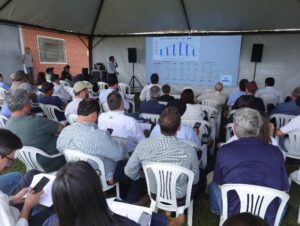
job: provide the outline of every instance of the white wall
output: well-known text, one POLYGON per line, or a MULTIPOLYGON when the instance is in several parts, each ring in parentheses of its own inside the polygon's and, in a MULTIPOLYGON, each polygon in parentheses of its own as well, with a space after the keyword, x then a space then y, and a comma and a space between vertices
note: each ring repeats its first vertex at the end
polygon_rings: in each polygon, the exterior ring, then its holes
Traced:
MULTIPOLYGON (((257 64, 256 77, 256 81, 259 87, 263 87, 265 77, 271 76, 275 78, 276 82, 275 86, 283 90, 284 94, 288 95, 295 87, 300 85, 300 34, 281 34, 275 35, 247 35, 243 36, 241 50, 239 74, 239 79, 244 78, 252 80, 254 69, 254 63, 250 61, 253 43, 260 43, 264 44, 262 62, 257 64)), ((110 55, 114 55, 119 66, 119 81, 128 83, 132 74, 132 64, 128 63, 128 57, 127 48, 133 47, 137 48, 137 57, 138 61, 135 65, 135 74, 141 83, 144 85, 150 81, 145 81, 146 68, 145 61, 145 38, 141 37, 136 37, 132 38, 107 38, 102 40, 94 49, 94 62, 107 62, 110 55)), ((184 87, 180 86, 172 87, 174 94, 178 92, 184 87)), ((203 92, 203 87, 196 86, 197 93, 203 92)), ((232 91, 228 89, 224 93, 229 93, 232 91)), ((211 89, 211 87, 204 87, 205 88, 211 89)))

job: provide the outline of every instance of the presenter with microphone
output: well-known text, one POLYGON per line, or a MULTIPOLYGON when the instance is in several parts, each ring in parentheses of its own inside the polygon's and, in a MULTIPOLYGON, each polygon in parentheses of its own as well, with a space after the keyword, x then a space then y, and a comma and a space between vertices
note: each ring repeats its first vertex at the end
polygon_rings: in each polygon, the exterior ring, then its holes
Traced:
POLYGON ((107 72, 109 74, 114 74, 114 73, 118 75, 119 74, 116 70, 116 69, 118 66, 117 62, 115 60, 114 56, 110 56, 109 59, 109 61, 106 66, 107 72))

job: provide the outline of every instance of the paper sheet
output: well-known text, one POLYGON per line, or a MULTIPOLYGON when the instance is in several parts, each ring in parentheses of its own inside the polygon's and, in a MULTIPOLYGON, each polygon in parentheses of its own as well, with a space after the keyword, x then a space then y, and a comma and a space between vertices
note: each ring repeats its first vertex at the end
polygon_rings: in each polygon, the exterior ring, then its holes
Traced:
MULTIPOLYGON (((151 215, 152 215, 152 211, 150 208, 133 205, 115 201, 111 202, 111 200, 107 202, 108 204, 110 209, 115 213, 128 218, 136 222, 138 222, 139 219, 143 211, 144 212, 145 212, 151 215)), ((149 224, 150 226, 150 223, 149 224)))
POLYGON ((34 176, 32 182, 30 186, 32 189, 41 179, 41 178, 45 176, 46 177, 50 180, 44 188, 44 193, 41 197, 39 204, 43 205, 47 207, 49 207, 53 205, 52 194, 52 186, 55 178, 57 178, 53 175, 50 175, 42 173, 34 176))

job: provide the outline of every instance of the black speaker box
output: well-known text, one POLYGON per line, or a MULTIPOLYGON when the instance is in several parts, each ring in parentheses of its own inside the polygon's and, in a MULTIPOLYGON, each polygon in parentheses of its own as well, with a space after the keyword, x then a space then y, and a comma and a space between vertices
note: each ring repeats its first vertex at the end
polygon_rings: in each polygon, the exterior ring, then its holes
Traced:
POLYGON ((136 63, 137 61, 137 53, 136 48, 128 48, 128 59, 129 63, 136 63))
POLYGON ((253 44, 252 50, 251 61, 252 62, 261 62, 262 58, 263 49, 264 45, 262 44, 253 44))

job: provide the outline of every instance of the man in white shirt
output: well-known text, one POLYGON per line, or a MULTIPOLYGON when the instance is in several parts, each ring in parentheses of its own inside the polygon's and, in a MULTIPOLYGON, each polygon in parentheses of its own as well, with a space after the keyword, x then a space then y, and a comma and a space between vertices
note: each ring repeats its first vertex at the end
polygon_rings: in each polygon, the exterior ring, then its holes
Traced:
POLYGON ((265 80, 265 87, 256 91, 255 96, 264 99, 263 96, 266 95, 272 95, 277 98, 277 103, 282 103, 283 101, 283 95, 282 91, 275 88, 274 89, 275 79, 272 77, 267 77, 265 80))
POLYGON ((54 73, 54 68, 52 67, 46 69, 45 77, 47 82, 51 83, 51 77, 54 73))
POLYGON ((51 82, 53 83, 54 87, 53 97, 54 96, 58 96, 62 101, 66 103, 73 98, 70 95, 65 89, 61 84, 60 86, 59 80, 59 76, 57 74, 53 74, 52 76, 51 74, 51 82))
POLYGON ((226 100, 226 96, 222 95, 223 85, 221 82, 217 82, 215 86, 215 91, 211 92, 208 92, 203 94, 197 98, 198 101, 205 100, 213 100, 217 102, 219 106, 225 104, 226 100))
POLYGON ((150 85, 146 85, 142 90, 140 96, 140 100, 143 101, 147 101, 151 99, 150 96, 150 88, 153 86, 157 86, 161 88, 158 84, 159 80, 159 77, 157 73, 153 73, 150 78, 151 83, 150 85))
POLYGON ((112 131, 111 135, 113 136, 125 138, 132 138, 138 142, 144 139, 144 134, 142 129, 138 122, 132 117, 128 116, 124 114, 124 106, 120 92, 114 91, 108 95, 107 100, 108 105, 111 111, 100 114, 98 118, 98 128, 102 130, 110 130, 112 131))
POLYGON ((107 63, 106 68, 108 74, 112 74, 116 73, 118 76, 118 71, 117 73, 116 69, 118 66, 117 62, 115 60, 114 56, 110 56, 109 58, 109 62, 107 63))
MULTIPOLYGON (((107 81, 109 88, 101 91, 100 95, 99 96, 100 103, 103 105, 107 103, 107 98, 110 93, 118 89, 118 81, 117 76, 116 74, 112 74, 108 77, 108 81, 107 81)), ((123 101, 124 107, 125 110, 129 110, 129 104, 125 97, 125 94, 123 92, 119 91, 119 92, 121 96, 123 101)))
POLYGON ((33 64, 34 62, 33 57, 30 51, 30 49, 31 48, 27 47, 25 48, 25 52, 22 57, 22 61, 26 68, 27 74, 31 75, 30 76, 30 80, 32 80, 29 82, 33 82, 34 80, 34 74, 33 70, 34 64, 33 64))
POLYGON ((80 101, 89 97, 88 89, 87 85, 83 81, 79 81, 74 84, 73 89, 75 96, 71 102, 69 103, 68 104, 65 109, 65 114, 66 118, 71 114, 77 114, 78 104, 79 106, 80 101))

